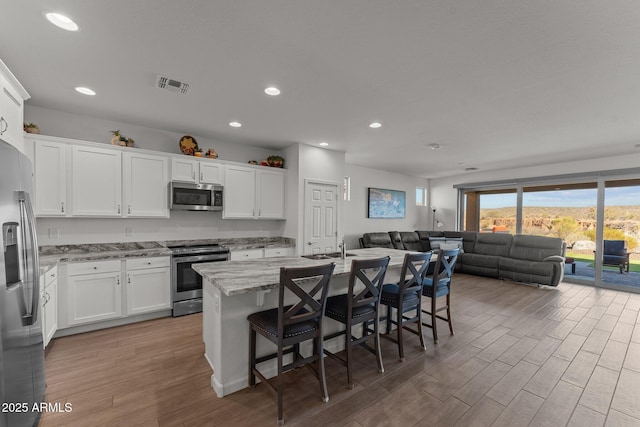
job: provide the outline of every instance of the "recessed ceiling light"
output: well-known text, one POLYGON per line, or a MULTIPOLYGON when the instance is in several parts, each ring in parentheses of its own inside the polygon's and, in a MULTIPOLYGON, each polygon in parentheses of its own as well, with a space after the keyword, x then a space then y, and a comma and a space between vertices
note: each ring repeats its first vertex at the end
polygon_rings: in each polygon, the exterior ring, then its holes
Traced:
POLYGON ((96 95, 96 92, 89 88, 85 87, 76 87, 75 90, 80 93, 86 95, 92 96, 96 95))
POLYGON ((242 126, 241 122, 233 121, 229 123, 229 126, 238 128, 242 126))
POLYGON ((372 128, 379 128, 383 125, 381 123, 377 122, 373 122, 369 124, 369 127, 372 128))
POLYGON ((433 143, 431 144, 430 144, 427 146, 433 150, 436 150, 441 148, 439 144, 433 143))
POLYGON ((280 94, 281 93, 279 89, 276 87, 268 87, 263 91, 267 94, 272 96, 276 96, 280 94))
POLYGON ((72 20, 66 16, 58 13, 49 12, 45 14, 46 19, 50 21, 50 22, 58 27, 68 31, 78 31, 79 29, 78 25, 72 20))
POLYGON ((638 143, 633 146, 636 148, 640 148, 640 143, 638 143))
POLYGON ((463 170, 468 171, 474 171, 479 169, 476 167, 468 167, 463 170))
POLYGON ((329 145, 327 142, 321 142, 320 141, 319 146, 321 146, 325 147, 329 145))

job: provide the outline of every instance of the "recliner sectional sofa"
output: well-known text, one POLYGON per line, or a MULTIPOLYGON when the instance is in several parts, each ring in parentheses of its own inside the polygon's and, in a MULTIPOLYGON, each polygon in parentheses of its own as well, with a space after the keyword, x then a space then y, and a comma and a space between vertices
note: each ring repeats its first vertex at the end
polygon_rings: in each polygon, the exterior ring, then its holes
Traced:
POLYGON ((438 246, 444 244, 462 246, 462 251, 458 259, 455 271, 463 273, 527 283, 556 286, 561 282, 564 274, 565 246, 561 238, 527 235, 514 235, 503 233, 486 233, 466 231, 418 231, 412 232, 391 232, 365 233, 361 240, 361 247, 383 247, 408 250, 425 251, 432 250, 432 246, 438 246))

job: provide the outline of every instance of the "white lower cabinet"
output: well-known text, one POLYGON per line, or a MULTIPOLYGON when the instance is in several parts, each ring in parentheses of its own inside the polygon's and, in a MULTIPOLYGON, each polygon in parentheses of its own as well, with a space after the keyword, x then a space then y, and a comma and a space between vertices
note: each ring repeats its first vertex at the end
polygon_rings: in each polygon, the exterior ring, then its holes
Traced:
POLYGON ((128 259, 125 263, 126 265, 127 289, 127 315, 132 315, 146 313, 171 308, 170 293, 170 261, 169 257, 157 257, 153 258, 128 259))
POLYGON ((236 251, 232 251, 230 255, 230 260, 241 260, 254 259, 276 257, 282 257, 286 256, 288 257, 295 256, 295 248, 288 247, 286 248, 263 248, 243 250, 236 251))
POLYGON ((113 261, 101 261, 69 264, 67 271, 67 294, 68 326, 74 326, 99 321, 118 318, 122 316, 121 260, 113 261))
POLYGON ((57 330, 58 305, 57 294, 57 267, 54 267, 40 277, 40 289, 41 305, 42 309, 40 314, 43 334, 43 345, 46 347, 54 335, 57 330))
POLYGON ((60 329, 119 319, 119 322, 127 322, 126 317, 167 310, 171 309, 170 292, 170 256, 157 256, 113 260, 71 263, 65 264, 66 274, 61 278, 60 311, 60 329))

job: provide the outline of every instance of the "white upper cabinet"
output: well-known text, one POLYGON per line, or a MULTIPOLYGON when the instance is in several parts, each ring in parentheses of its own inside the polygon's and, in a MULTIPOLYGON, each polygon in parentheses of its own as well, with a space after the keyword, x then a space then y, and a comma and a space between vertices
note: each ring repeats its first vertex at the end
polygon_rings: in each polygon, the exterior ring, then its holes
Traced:
POLYGON ((35 182, 35 205, 36 215, 41 216, 66 216, 69 212, 69 207, 67 201, 67 144, 36 140, 34 149, 35 155, 35 168, 34 172, 35 182))
POLYGON ((223 184, 224 180, 224 165, 213 160, 208 159, 198 160, 191 158, 179 158, 173 157, 171 161, 171 179, 174 181, 208 184, 223 184))
POLYGON ((225 174, 224 205, 223 218, 232 218, 279 219, 284 219, 285 171, 276 169, 264 170, 247 167, 226 165, 225 174))
POLYGON ((78 216, 122 217, 122 183, 121 152, 116 150, 79 146, 72 146, 72 215, 78 216))
POLYGON ((257 170, 257 193, 258 217, 264 219, 285 219, 285 175, 281 170, 269 169, 257 170))
POLYGON ((124 192, 124 205, 123 216, 130 217, 169 217, 168 202, 168 157, 129 152, 125 152, 123 156, 124 168, 123 180, 124 192))
POLYGON ((0 139, 5 141, 24 152, 23 129, 24 100, 28 99, 29 95, 15 78, 2 61, 0 61, 0 139))

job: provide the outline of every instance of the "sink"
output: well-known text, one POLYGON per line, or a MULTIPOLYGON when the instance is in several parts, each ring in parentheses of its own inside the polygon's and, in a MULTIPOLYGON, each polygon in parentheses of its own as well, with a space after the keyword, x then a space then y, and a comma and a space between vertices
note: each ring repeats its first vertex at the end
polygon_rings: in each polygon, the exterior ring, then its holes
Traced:
MULTIPOLYGON (((316 260, 327 259, 340 258, 342 253, 338 252, 331 252, 333 253, 314 254, 306 255, 302 255, 303 258, 311 259, 316 260)), ((350 253, 346 253, 347 258, 348 257, 355 256, 355 254, 350 253)))

